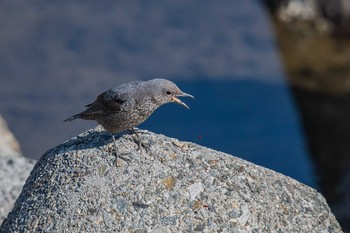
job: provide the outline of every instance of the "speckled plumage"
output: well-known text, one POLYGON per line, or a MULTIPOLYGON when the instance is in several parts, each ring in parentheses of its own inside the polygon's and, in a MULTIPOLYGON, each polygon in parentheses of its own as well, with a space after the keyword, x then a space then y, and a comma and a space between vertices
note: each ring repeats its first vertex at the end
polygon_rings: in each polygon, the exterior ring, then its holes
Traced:
POLYGON ((113 134, 119 132, 133 128, 145 121, 155 110, 164 104, 172 102, 178 103, 188 108, 186 104, 179 100, 176 96, 194 97, 183 92, 171 81, 164 79, 153 79, 148 81, 137 81, 118 85, 115 87, 100 94, 93 103, 86 105, 87 109, 65 120, 66 121, 70 121, 79 118, 87 120, 95 120, 107 130, 113 134))

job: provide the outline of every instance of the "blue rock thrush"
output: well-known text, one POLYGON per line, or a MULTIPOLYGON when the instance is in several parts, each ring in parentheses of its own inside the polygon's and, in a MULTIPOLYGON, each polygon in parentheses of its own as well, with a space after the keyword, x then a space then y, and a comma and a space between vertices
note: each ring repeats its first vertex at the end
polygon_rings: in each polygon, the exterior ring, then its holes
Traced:
POLYGON ((114 144, 115 153, 117 154, 114 134, 120 132, 127 130, 131 130, 135 133, 134 128, 143 122, 158 108, 164 104, 174 102, 172 103, 177 103, 189 109, 189 107, 176 97, 194 97, 181 91, 173 82, 165 79, 153 79, 148 81, 137 81, 118 85, 100 94, 93 103, 86 105, 87 109, 65 120, 64 122, 73 120, 79 118, 86 120, 95 120, 98 124, 102 125, 104 129, 112 133, 114 144))

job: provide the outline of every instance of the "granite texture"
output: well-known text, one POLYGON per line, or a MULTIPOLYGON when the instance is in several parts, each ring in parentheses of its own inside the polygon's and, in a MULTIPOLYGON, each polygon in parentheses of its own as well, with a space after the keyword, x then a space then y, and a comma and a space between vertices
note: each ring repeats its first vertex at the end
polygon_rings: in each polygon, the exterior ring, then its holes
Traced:
POLYGON ((183 142, 147 131, 138 130, 142 142, 147 148, 139 149, 132 135, 124 133, 117 136, 118 154, 124 158, 116 160, 113 154, 113 146, 110 135, 98 127, 82 134, 46 152, 36 164, 12 210, 1 226, 1 232, 169 232, 341 232, 340 227, 321 194, 310 188, 288 177, 229 155, 187 142, 183 142))
POLYGON ((22 190, 22 188, 31 171, 34 166, 35 161, 20 156, 6 155, 0 154, 0 224, 4 220, 11 209, 12 209, 15 202, 22 190))

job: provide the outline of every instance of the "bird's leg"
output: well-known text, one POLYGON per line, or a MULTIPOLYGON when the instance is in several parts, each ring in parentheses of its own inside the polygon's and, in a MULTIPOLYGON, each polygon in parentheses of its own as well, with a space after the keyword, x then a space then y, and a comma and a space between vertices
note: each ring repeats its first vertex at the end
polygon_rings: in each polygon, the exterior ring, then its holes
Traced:
POLYGON ((114 144, 114 149, 116 160, 118 158, 117 149, 116 141, 113 133, 112 136, 114 144))
POLYGON ((135 129, 136 128, 131 128, 130 130, 134 133, 139 141, 141 141, 141 139, 139 135, 135 129))
POLYGON ((143 146, 146 150, 150 150, 149 147, 144 144, 141 139, 139 135, 135 129, 133 128, 129 129, 132 131, 135 136, 134 138, 133 136, 134 141, 138 146, 138 150, 140 150, 143 146))
POLYGON ((113 133, 112 136, 114 144, 114 150, 116 159, 116 163, 118 158, 119 158, 125 161, 129 161, 130 163, 130 160, 119 155, 118 156, 117 150, 117 146, 116 141, 113 133))

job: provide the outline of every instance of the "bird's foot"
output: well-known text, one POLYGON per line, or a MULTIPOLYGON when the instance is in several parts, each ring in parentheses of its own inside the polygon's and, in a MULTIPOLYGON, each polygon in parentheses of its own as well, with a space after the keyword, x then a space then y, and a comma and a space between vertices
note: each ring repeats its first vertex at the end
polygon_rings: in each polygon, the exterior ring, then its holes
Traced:
POLYGON ((131 162, 131 159, 129 158, 127 158, 117 154, 115 154, 115 159, 116 157, 115 161, 115 165, 116 167, 120 167, 121 165, 120 161, 123 160, 125 162, 131 162))
POLYGON ((138 146, 137 150, 142 152, 143 149, 147 150, 145 151, 150 151, 150 147, 142 142, 140 138, 138 137, 134 137, 133 135, 133 140, 137 145, 138 146))
POLYGON ((133 128, 131 128, 131 130, 133 133, 133 138, 134 142, 138 145, 138 149, 137 150, 142 152, 143 147, 146 151, 150 151, 150 147, 144 143, 142 141, 137 131, 133 128))
POLYGON ((115 152, 115 156, 116 160, 120 159, 126 162, 131 162, 131 159, 123 156, 121 154, 117 154, 117 152, 115 152))

